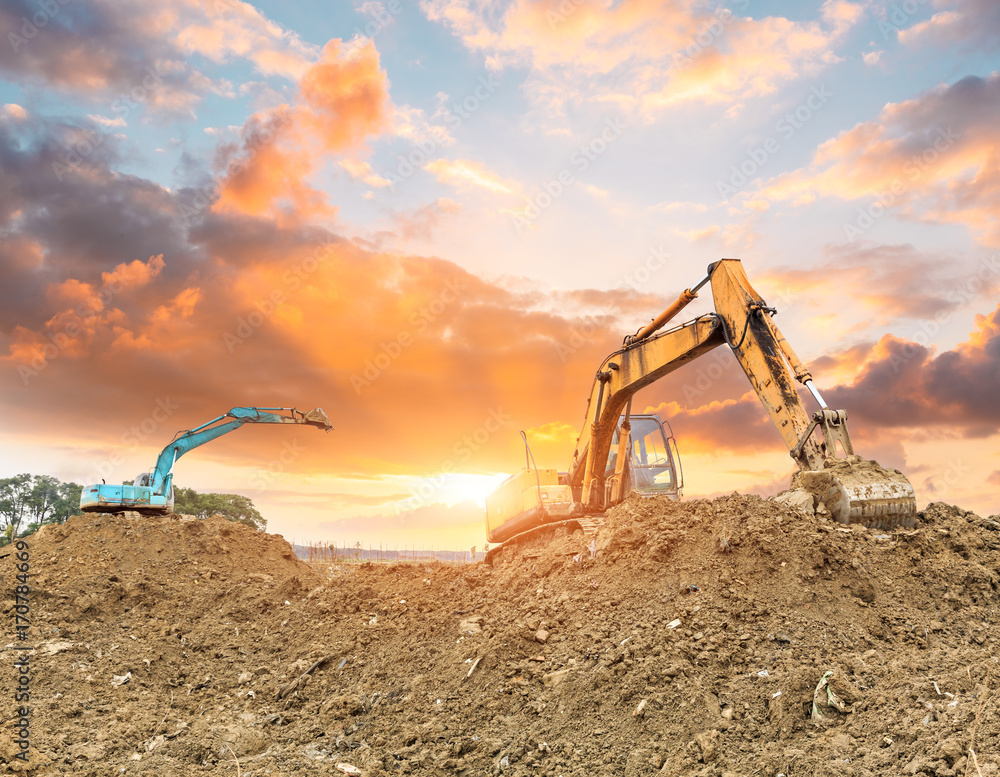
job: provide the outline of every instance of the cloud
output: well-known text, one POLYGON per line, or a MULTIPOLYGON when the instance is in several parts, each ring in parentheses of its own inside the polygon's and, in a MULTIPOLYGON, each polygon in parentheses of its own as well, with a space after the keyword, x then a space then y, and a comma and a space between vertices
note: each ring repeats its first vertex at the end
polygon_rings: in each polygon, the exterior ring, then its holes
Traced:
POLYGON ((152 4, 135 0, 95 0, 85 3, 57 2, 44 7, 26 0, 10 0, 0 5, 0 27, 7 32, 7 44, 0 48, 0 71, 28 83, 40 83, 83 101, 113 101, 113 110, 119 113, 133 101, 159 113, 189 115, 207 94, 228 94, 232 89, 225 81, 213 81, 191 64, 194 53, 220 64, 234 58, 247 59, 260 74, 297 78, 316 58, 319 50, 265 17, 249 3, 232 0, 204 3, 193 0, 169 0, 152 4))
MULTIPOLYGON (((322 164, 327 155, 359 151, 367 137, 382 132, 388 125, 391 112, 386 73, 380 69, 379 56, 372 43, 346 51, 336 38, 325 45, 320 61, 305 71, 299 84, 298 101, 253 114, 241 130, 241 143, 222 144, 217 154, 216 167, 222 171, 218 197, 213 204, 215 211, 232 211, 252 215, 281 212, 294 213, 297 217, 332 216, 335 210, 327 201, 326 195, 311 184, 308 179, 322 164)), ((369 185, 382 185, 383 180, 354 155, 344 158, 345 169, 364 176, 369 185)))
POLYGON ((421 7, 428 18, 449 28, 469 49, 482 53, 489 68, 500 69, 510 66, 532 68, 525 88, 535 101, 558 112, 571 103, 597 102, 652 118, 674 105, 689 102, 709 104, 733 102, 773 93, 779 86, 815 72, 836 60, 835 48, 863 14, 863 5, 839 0, 826 0, 816 21, 793 21, 782 17, 742 18, 727 9, 709 10, 695 0, 634 0, 618 3, 585 0, 569 3, 558 0, 514 0, 503 9, 475 0, 422 0, 421 7))
POLYGON ((864 64, 871 66, 875 66, 880 62, 884 51, 880 50, 873 50, 873 51, 862 53, 864 64))
POLYGON ((376 507, 406 500, 412 497, 412 493, 368 494, 362 494, 350 492, 309 491, 304 489, 292 490, 284 490, 272 488, 266 490, 268 500, 272 502, 279 502, 285 505, 306 505, 314 507, 316 502, 333 509, 347 507, 351 508, 364 507, 376 507))
MULTIPOLYGON (((669 300, 628 288, 558 292, 527 283, 490 282, 440 258, 385 251, 308 222, 293 200, 284 212, 211 207, 185 212, 191 189, 171 190, 114 169, 120 160, 110 140, 60 182, 51 168, 64 152, 59 138, 72 127, 32 116, 16 123, 0 121, 0 179, 13 196, 0 200, 0 223, 6 236, 0 248, 0 410, 13 420, 11 430, 64 440, 85 407, 88 448, 106 461, 130 427, 150 416, 158 398, 168 397, 180 408, 144 442, 152 457, 176 428, 189 428, 237 405, 325 407, 338 430, 326 440, 293 429, 235 434, 202 455, 250 467, 277 457, 282 441, 296 439, 306 450, 295 466, 305 472, 431 474, 449 464, 460 471, 494 473, 515 465, 524 453, 516 430, 552 423, 577 424, 594 366, 637 320, 661 310, 669 300)), ((413 223, 459 212, 459 203, 441 198, 431 214, 413 214, 413 223)), ((563 466, 571 451, 552 448, 555 466, 563 466)), ((139 460, 113 476, 132 476, 139 460)))
POLYGON ((936 0, 934 6, 941 9, 930 18, 898 32, 898 38, 904 45, 917 47, 929 45, 954 48, 961 50, 982 49, 992 52, 1000 42, 1000 6, 990 0, 936 0))
POLYGON ((425 167, 431 173, 442 183, 460 188, 466 188, 471 187, 482 188, 495 193, 510 194, 517 188, 516 184, 506 183, 502 181, 498 174, 488 169, 483 163, 471 160, 456 160, 452 161, 440 159, 429 162, 425 167))
POLYGON ((835 388, 826 398, 829 403, 850 408, 852 418, 859 418, 863 424, 885 428, 949 428, 962 431, 967 437, 984 437, 1000 432, 1000 408, 992 399, 1000 389, 1000 306, 989 315, 976 315, 976 328, 965 342, 936 355, 926 345, 888 335, 877 342, 855 380, 849 385, 835 388))
POLYGON ((384 188, 392 185, 390 181, 375 172, 372 168, 370 164, 364 161, 348 157, 341 160, 339 164, 353 179, 358 179, 370 186, 377 188, 384 188))
POLYGON ((894 245, 857 242, 826 246, 821 260, 811 267, 780 267, 765 271, 755 280, 774 289, 783 299, 816 308, 834 308, 840 328, 847 330, 844 322, 852 315, 869 326, 883 327, 900 319, 928 319, 949 314, 975 299, 990 298, 1000 286, 1000 268, 993 262, 975 267, 950 253, 922 252, 910 245, 894 245), (831 278, 837 281, 836 303, 831 305, 831 278))
POLYGON ((391 242, 392 238, 399 238, 404 244, 409 241, 414 240, 430 241, 436 231, 447 218, 463 212, 463 205, 449 198, 438 198, 429 204, 410 210, 392 213, 392 227, 390 232, 380 234, 384 242, 391 242))
MULTIPOLYGON (((989 315, 976 315, 976 328, 965 342, 936 356, 927 345, 885 334, 877 343, 854 348, 810 365, 814 370, 828 372, 832 362, 843 361, 857 366, 850 380, 822 391, 830 407, 847 409, 852 437, 859 453, 871 458, 882 449, 897 460, 900 433, 922 437, 934 432, 971 438, 985 438, 1000 432, 1000 407, 993 399, 1000 391, 1000 306, 989 315)), ((755 393, 748 392, 735 399, 715 400, 700 404, 665 401, 651 409, 670 419, 686 450, 696 454, 739 453, 782 449, 782 442, 755 393)), ((689 399, 701 396, 688 394, 689 399)))
POLYGON ((846 238, 855 239, 886 211, 893 211, 902 217, 933 223, 958 223, 969 227, 987 245, 1000 247, 1000 140, 994 130, 1000 118, 1000 74, 995 73, 984 79, 971 75, 951 85, 941 85, 905 102, 887 104, 876 119, 861 123, 820 145, 809 166, 771 179, 756 196, 805 204, 820 195, 848 200, 875 198, 874 202, 844 225, 846 238))

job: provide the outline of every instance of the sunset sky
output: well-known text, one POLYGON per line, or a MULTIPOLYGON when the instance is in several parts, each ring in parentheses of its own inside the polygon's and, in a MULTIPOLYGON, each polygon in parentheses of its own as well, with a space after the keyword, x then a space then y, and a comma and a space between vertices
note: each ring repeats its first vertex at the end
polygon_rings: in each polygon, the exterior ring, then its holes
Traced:
MULTIPOLYGON (((0 15, 0 478, 27 471, 79 482, 120 482, 148 469, 176 431, 200 425, 234 406, 323 407, 337 430, 326 435, 306 427, 247 427, 189 454, 174 468, 177 486, 250 495, 274 530, 291 540, 467 548, 485 543, 481 498, 524 463, 523 429, 540 467, 567 468, 600 360, 723 257, 738 257, 832 407, 846 408, 857 452, 905 472, 921 506, 940 499, 986 515, 1000 512, 1000 8, 994 0, 730 0, 383 0, 283 3, 218 0, 5 0, 0 15)), ((683 457, 687 498, 741 490, 770 494, 787 487, 793 464, 732 355, 720 348, 639 394, 633 408, 670 419, 683 457)), ((683 316, 709 312, 712 295, 703 293, 683 316)))

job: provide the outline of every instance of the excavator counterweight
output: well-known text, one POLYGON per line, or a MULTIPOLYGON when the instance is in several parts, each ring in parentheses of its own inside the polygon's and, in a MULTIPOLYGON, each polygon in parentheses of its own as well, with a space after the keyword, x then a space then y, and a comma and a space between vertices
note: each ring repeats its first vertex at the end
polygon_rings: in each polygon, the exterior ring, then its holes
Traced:
MULTIPOLYGON (((913 525, 917 506, 912 486, 903 474, 855 455, 847 428, 847 411, 828 408, 810 374, 771 319, 775 312, 751 286, 739 259, 722 259, 710 265, 705 279, 685 291, 652 322, 626 338, 621 348, 606 359, 595 375, 586 414, 569 470, 549 486, 551 494, 529 487, 535 478, 530 469, 515 477, 523 485, 517 503, 497 499, 511 481, 506 482, 487 501, 487 530, 490 541, 498 542, 552 522, 601 514, 633 492, 651 494, 641 487, 630 418, 631 399, 638 390, 723 344, 729 346, 787 447, 797 467, 791 486, 808 491, 815 505, 842 523, 861 523, 878 528, 913 525), (710 282, 715 312, 659 332, 710 282), (795 383, 802 383, 820 407, 811 416, 805 408, 795 383), (567 486, 569 491, 555 492, 554 485, 567 486), (611 455, 612 446, 617 445, 617 455, 611 455)), ((672 468, 680 457, 662 460, 672 468)))

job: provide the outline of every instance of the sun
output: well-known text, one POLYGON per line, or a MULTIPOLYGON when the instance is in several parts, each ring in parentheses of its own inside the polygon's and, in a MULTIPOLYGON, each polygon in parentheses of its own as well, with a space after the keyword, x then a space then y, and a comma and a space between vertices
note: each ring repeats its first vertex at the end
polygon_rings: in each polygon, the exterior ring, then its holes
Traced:
POLYGON ((440 501, 450 505, 463 501, 470 500, 485 509, 486 497, 495 490, 498 485, 509 476, 503 473, 486 475, 461 473, 452 473, 441 477, 440 501))

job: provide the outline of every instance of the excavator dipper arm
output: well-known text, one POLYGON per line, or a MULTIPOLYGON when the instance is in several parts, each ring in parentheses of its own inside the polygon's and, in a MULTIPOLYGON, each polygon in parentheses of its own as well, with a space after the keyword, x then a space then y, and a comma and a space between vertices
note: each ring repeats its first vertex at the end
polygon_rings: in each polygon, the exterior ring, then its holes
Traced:
POLYGON ((238 407, 198 427, 178 433, 159 455, 152 472, 143 473, 130 485, 97 484, 85 487, 81 495, 81 509, 85 512, 119 512, 131 510, 152 514, 170 513, 173 507, 172 480, 174 463, 184 454, 202 445, 250 423, 283 424, 303 424, 329 431, 334 427, 321 408, 305 412, 292 408, 273 408, 238 407))
POLYGON ((235 407, 228 412, 194 429, 181 432, 161 451, 153 471, 150 484, 154 493, 161 494, 170 489, 168 481, 172 476, 172 468, 177 459, 189 451, 239 428, 248 423, 283 424, 304 424, 314 426, 329 432, 333 427, 325 413, 320 409, 304 412, 291 408, 275 408, 235 407))
POLYGON ((911 523, 916 509, 913 488, 902 474, 855 456, 847 429, 847 411, 830 409, 814 385, 810 373, 781 334, 771 317, 775 312, 751 286, 739 260, 724 259, 709 265, 707 277, 693 289, 685 290, 671 306, 638 333, 625 339, 623 347, 605 360, 595 376, 586 417, 570 469, 569 482, 587 511, 608 508, 604 466, 622 410, 636 391, 725 342, 730 347, 798 467, 792 486, 807 489, 841 522, 861 522, 880 527, 911 523), (710 281, 716 312, 660 334, 654 334, 696 297, 698 289, 710 281), (810 417, 803 405, 794 382, 804 383, 821 408, 810 417))

